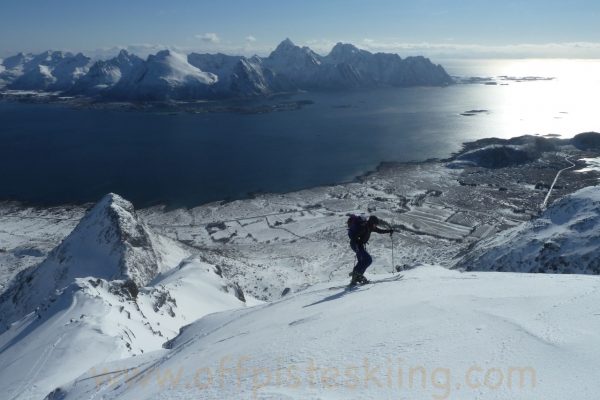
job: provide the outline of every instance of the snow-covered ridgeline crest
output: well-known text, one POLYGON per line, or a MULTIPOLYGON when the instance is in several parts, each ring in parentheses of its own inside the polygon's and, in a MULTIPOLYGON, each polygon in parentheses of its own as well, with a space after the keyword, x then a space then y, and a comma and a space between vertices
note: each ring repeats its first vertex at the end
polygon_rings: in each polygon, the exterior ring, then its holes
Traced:
POLYGON ((123 50, 115 58, 94 62, 81 54, 50 52, 34 55, 21 53, 3 60, 0 75, 0 83, 10 89, 45 90, 57 90, 72 95, 100 96, 107 100, 134 100, 199 99, 259 96, 273 93, 312 89, 343 89, 382 86, 442 86, 452 83, 452 79, 440 65, 436 65, 424 57, 410 57, 403 59, 396 54, 371 53, 349 44, 338 43, 327 56, 321 56, 307 47, 299 47, 287 38, 267 57, 249 57, 218 54, 183 54, 173 50, 163 50, 143 60, 123 50))
POLYGON ((33 311, 42 304, 50 300, 55 294, 74 282, 76 278, 92 277, 110 280, 130 280, 136 285, 144 285, 156 276, 164 266, 163 258, 167 256, 159 249, 159 238, 151 233, 137 217, 131 203, 114 194, 109 194, 96 204, 82 219, 73 231, 60 245, 56 247, 42 263, 19 274, 0 298, 1 319, 3 324, 9 323, 33 311))

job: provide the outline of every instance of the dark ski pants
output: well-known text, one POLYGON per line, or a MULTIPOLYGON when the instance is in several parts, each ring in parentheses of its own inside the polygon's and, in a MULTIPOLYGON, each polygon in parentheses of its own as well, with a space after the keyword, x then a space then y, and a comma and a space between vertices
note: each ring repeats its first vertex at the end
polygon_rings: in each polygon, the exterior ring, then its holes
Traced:
POLYGON ((354 268, 353 272, 363 275, 368 267, 372 264, 372 258, 366 250, 364 244, 355 243, 351 243, 350 245, 352 249, 356 254, 357 259, 357 263, 354 268))

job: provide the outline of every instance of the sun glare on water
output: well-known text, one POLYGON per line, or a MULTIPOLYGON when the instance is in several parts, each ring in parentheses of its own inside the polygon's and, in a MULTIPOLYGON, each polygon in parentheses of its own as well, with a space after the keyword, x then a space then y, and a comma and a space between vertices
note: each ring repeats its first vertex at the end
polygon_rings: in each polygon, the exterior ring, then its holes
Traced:
POLYGON ((462 69, 461 73, 473 76, 485 71, 488 77, 495 81, 497 85, 490 85, 485 96, 481 101, 481 108, 490 109, 489 117, 485 123, 489 128, 491 122, 495 127, 491 130, 503 132, 500 136, 508 137, 524 134, 555 134, 568 138, 585 131, 600 131, 600 113, 598 113, 598 98, 600 91, 600 60, 540 59, 532 60, 490 60, 471 62, 470 67, 462 69))

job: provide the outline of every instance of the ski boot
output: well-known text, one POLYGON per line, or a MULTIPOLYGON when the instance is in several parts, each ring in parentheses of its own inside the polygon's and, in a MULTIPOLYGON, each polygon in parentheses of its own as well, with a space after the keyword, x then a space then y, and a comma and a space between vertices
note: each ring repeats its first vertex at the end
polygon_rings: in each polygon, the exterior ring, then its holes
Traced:
POLYGON ((357 285, 360 281, 360 278, 362 275, 358 273, 353 271, 351 274, 352 278, 350 283, 349 286, 353 286, 357 285))
POLYGON ((354 286, 358 284, 362 284, 361 285, 369 283, 369 281, 361 274, 357 272, 353 272, 352 275, 352 279, 349 286, 354 286))

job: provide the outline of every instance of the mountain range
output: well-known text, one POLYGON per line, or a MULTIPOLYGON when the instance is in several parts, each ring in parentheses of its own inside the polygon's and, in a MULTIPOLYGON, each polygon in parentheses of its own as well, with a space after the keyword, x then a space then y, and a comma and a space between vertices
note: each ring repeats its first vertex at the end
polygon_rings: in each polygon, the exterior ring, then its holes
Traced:
POLYGON ((307 47, 299 47, 287 38, 267 57, 249 57, 218 54, 183 54, 173 50, 160 51, 144 60, 123 50, 113 59, 96 61, 80 53, 49 51, 36 55, 21 53, 3 60, 0 69, 0 86, 14 90, 60 91, 67 95, 93 96, 105 100, 130 100, 137 101, 160 100, 186 100, 254 97, 277 93, 304 90, 339 90, 385 86, 399 87, 422 86, 444 86, 454 82, 441 65, 434 64, 428 59, 420 56, 403 58, 396 54, 378 53, 373 54, 349 44, 337 43, 328 55, 321 56, 307 47))

